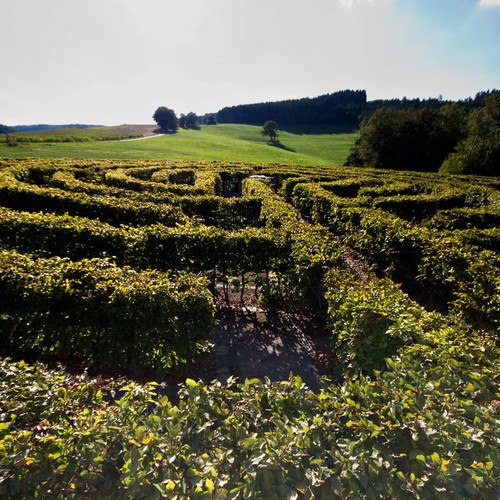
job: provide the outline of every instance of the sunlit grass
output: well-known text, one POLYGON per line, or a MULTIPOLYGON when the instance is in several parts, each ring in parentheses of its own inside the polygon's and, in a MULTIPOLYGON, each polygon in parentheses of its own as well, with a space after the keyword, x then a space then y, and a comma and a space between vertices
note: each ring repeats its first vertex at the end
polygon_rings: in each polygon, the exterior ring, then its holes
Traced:
MULTIPOLYGON (((261 135, 261 127, 257 126, 229 124, 222 124, 214 126, 203 126, 198 130, 180 130, 174 134, 133 141, 114 141, 74 143, 19 143, 11 148, 4 143, 0 144, 0 157, 45 157, 143 159, 163 159, 210 160, 297 164, 343 164, 357 136, 356 132, 339 130, 338 134, 320 130, 316 133, 304 133, 304 129, 289 129, 293 131, 280 131, 279 136, 281 147, 273 146, 267 143, 266 138, 261 135)), ((313 128, 309 132, 317 132, 313 128)))

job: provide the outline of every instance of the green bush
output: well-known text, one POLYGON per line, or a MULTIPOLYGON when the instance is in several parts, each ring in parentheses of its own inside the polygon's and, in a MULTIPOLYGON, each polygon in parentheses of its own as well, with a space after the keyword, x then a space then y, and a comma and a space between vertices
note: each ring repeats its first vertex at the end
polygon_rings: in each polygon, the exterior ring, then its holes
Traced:
POLYGON ((63 215, 46 214, 41 212, 20 212, 0 207, 0 246, 17 250, 22 253, 31 253, 40 256, 55 256, 68 257, 75 261, 86 258, 111 256, 121 264, 130 263, 135 259, 134 244, 138 239, 140 234, 139 230, 132 228, 118 228, 97 220, 63 215))
POLYGON ((385 366, 386 360, 400 353, 405 347, 415 344, 430 346, 434 348, 443 343, 453 330, 446 320, 437 313, 430 313, 408 298, 395 283, 386 278, 382 279, 373 278, 364 282, 350 272, 340 269, 330 271, 325 279, 326 298, 329 306, 328 310, 329 322, 336 338, 335 348, 339 359, 345 370, 352 372, 359 370, 370 374, 376 369, 380 370, 385 366))
POLYGON ((0 494, 5 497, 41 497, 62 498, 68 496, 110 498, 274 498, 495 498, 499 487, 500 454, 498 448, 498 374, 493 360, 499 355, 488 338, 452 341, 438 349, 424 350, 417 348, 389 361, 384 372, 349 379, 340 385, 326 385, 314 395, 298 378, 274 384, 253 380, 205 385, 188 378, 180 393, 180 402, 176 405, 155 394, 155 386, 71 376, 22 363, 0 362, 0 494))
POLYGON ((213 301, 204 278, 190 274, 179 274, 174 277, 151 271, 138 272, 128 268, 120 268, 100 258, 75 262, 60 258, 34 259, 13 251, 0 251, 0 309, 4 346, 11 354, 46 357, 54 356, 62 360, 75 359, 103 369, 124 370, 138 374, 144 369, 152 369, 161 372, 169 368, 181 368, 196 351, 196 344, 207 339, 213 320, 213 301))

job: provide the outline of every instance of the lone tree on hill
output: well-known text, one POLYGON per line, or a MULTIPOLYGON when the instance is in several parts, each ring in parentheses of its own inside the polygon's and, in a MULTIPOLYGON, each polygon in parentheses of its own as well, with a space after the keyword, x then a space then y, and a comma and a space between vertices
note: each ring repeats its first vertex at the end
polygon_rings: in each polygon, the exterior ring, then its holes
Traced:
POLYGON ((278 126, 276 122, 272 120, 269 120, 264 123, 261 133, 265 136, 269 136, 271 142, 279 142, 278 137, 278 126))
POLYGON ((154 112, 153 118, 156 122, 164 131, 169 132, 175 132, 178 128, 178 120, 176 115, 174 111, 168 108, 164 107, 160 107, 154 112))

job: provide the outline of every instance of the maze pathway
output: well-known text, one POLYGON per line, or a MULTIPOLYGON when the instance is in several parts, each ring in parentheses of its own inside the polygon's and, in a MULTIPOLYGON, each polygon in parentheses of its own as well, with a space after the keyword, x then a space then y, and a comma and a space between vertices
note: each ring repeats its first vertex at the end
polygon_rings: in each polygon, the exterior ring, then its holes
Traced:
POLYGON ((217 324, 212 333, 212 339, 214 343, 219 367, 219 379, 223 382, 230 376, 236 376, 242 381, 248 378, 269 378, 272 382, 288 380, 291 373, 300 376, 306 385, 313 390, 318 390, 321 376, 327 375, 325 367, 321 364, 321 354, 328 344, 328 339, 321 335, 311 335, 305 332, 303 326, 297 318, 282 312, 272 312, 254 307, 241 308, 227 307, 218 309, 217 324))

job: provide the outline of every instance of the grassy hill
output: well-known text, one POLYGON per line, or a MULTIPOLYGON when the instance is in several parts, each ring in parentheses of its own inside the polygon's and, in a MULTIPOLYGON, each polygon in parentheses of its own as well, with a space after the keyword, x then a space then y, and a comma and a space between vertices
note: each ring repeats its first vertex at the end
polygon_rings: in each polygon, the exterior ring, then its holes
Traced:
POLYGON ((343 164, 357 136, 356 132, 343 127, 329 128, 310 126, 291 127, 284 131, 280 131, 280 146, 271 146, 262 135, 260 126, 228 124, 221 124, 214 126, 204 126, 199 130, 179 130, 176 134, 159 136, 153 134, 154 126, 128 126, 78 129, 78 142, 48 142, 48 137, 69 137, 74 133, 67 130, 61 133, 54 131, 40 133, 12 134, 13 138, 25 136, 34 137, 37 142, 18 142, 14 148, 0 142, 0 157, 46 157, 140 159, 174 159, 234 161, 297 164, 343 164), (120 133, 134 134, 135 127, 139 135, 145 135, 141 140, 111 141, 107 140, 95 140, 102 133, 102 139, 120 133), (88 141, 80 142, 87 137, 88 141))

